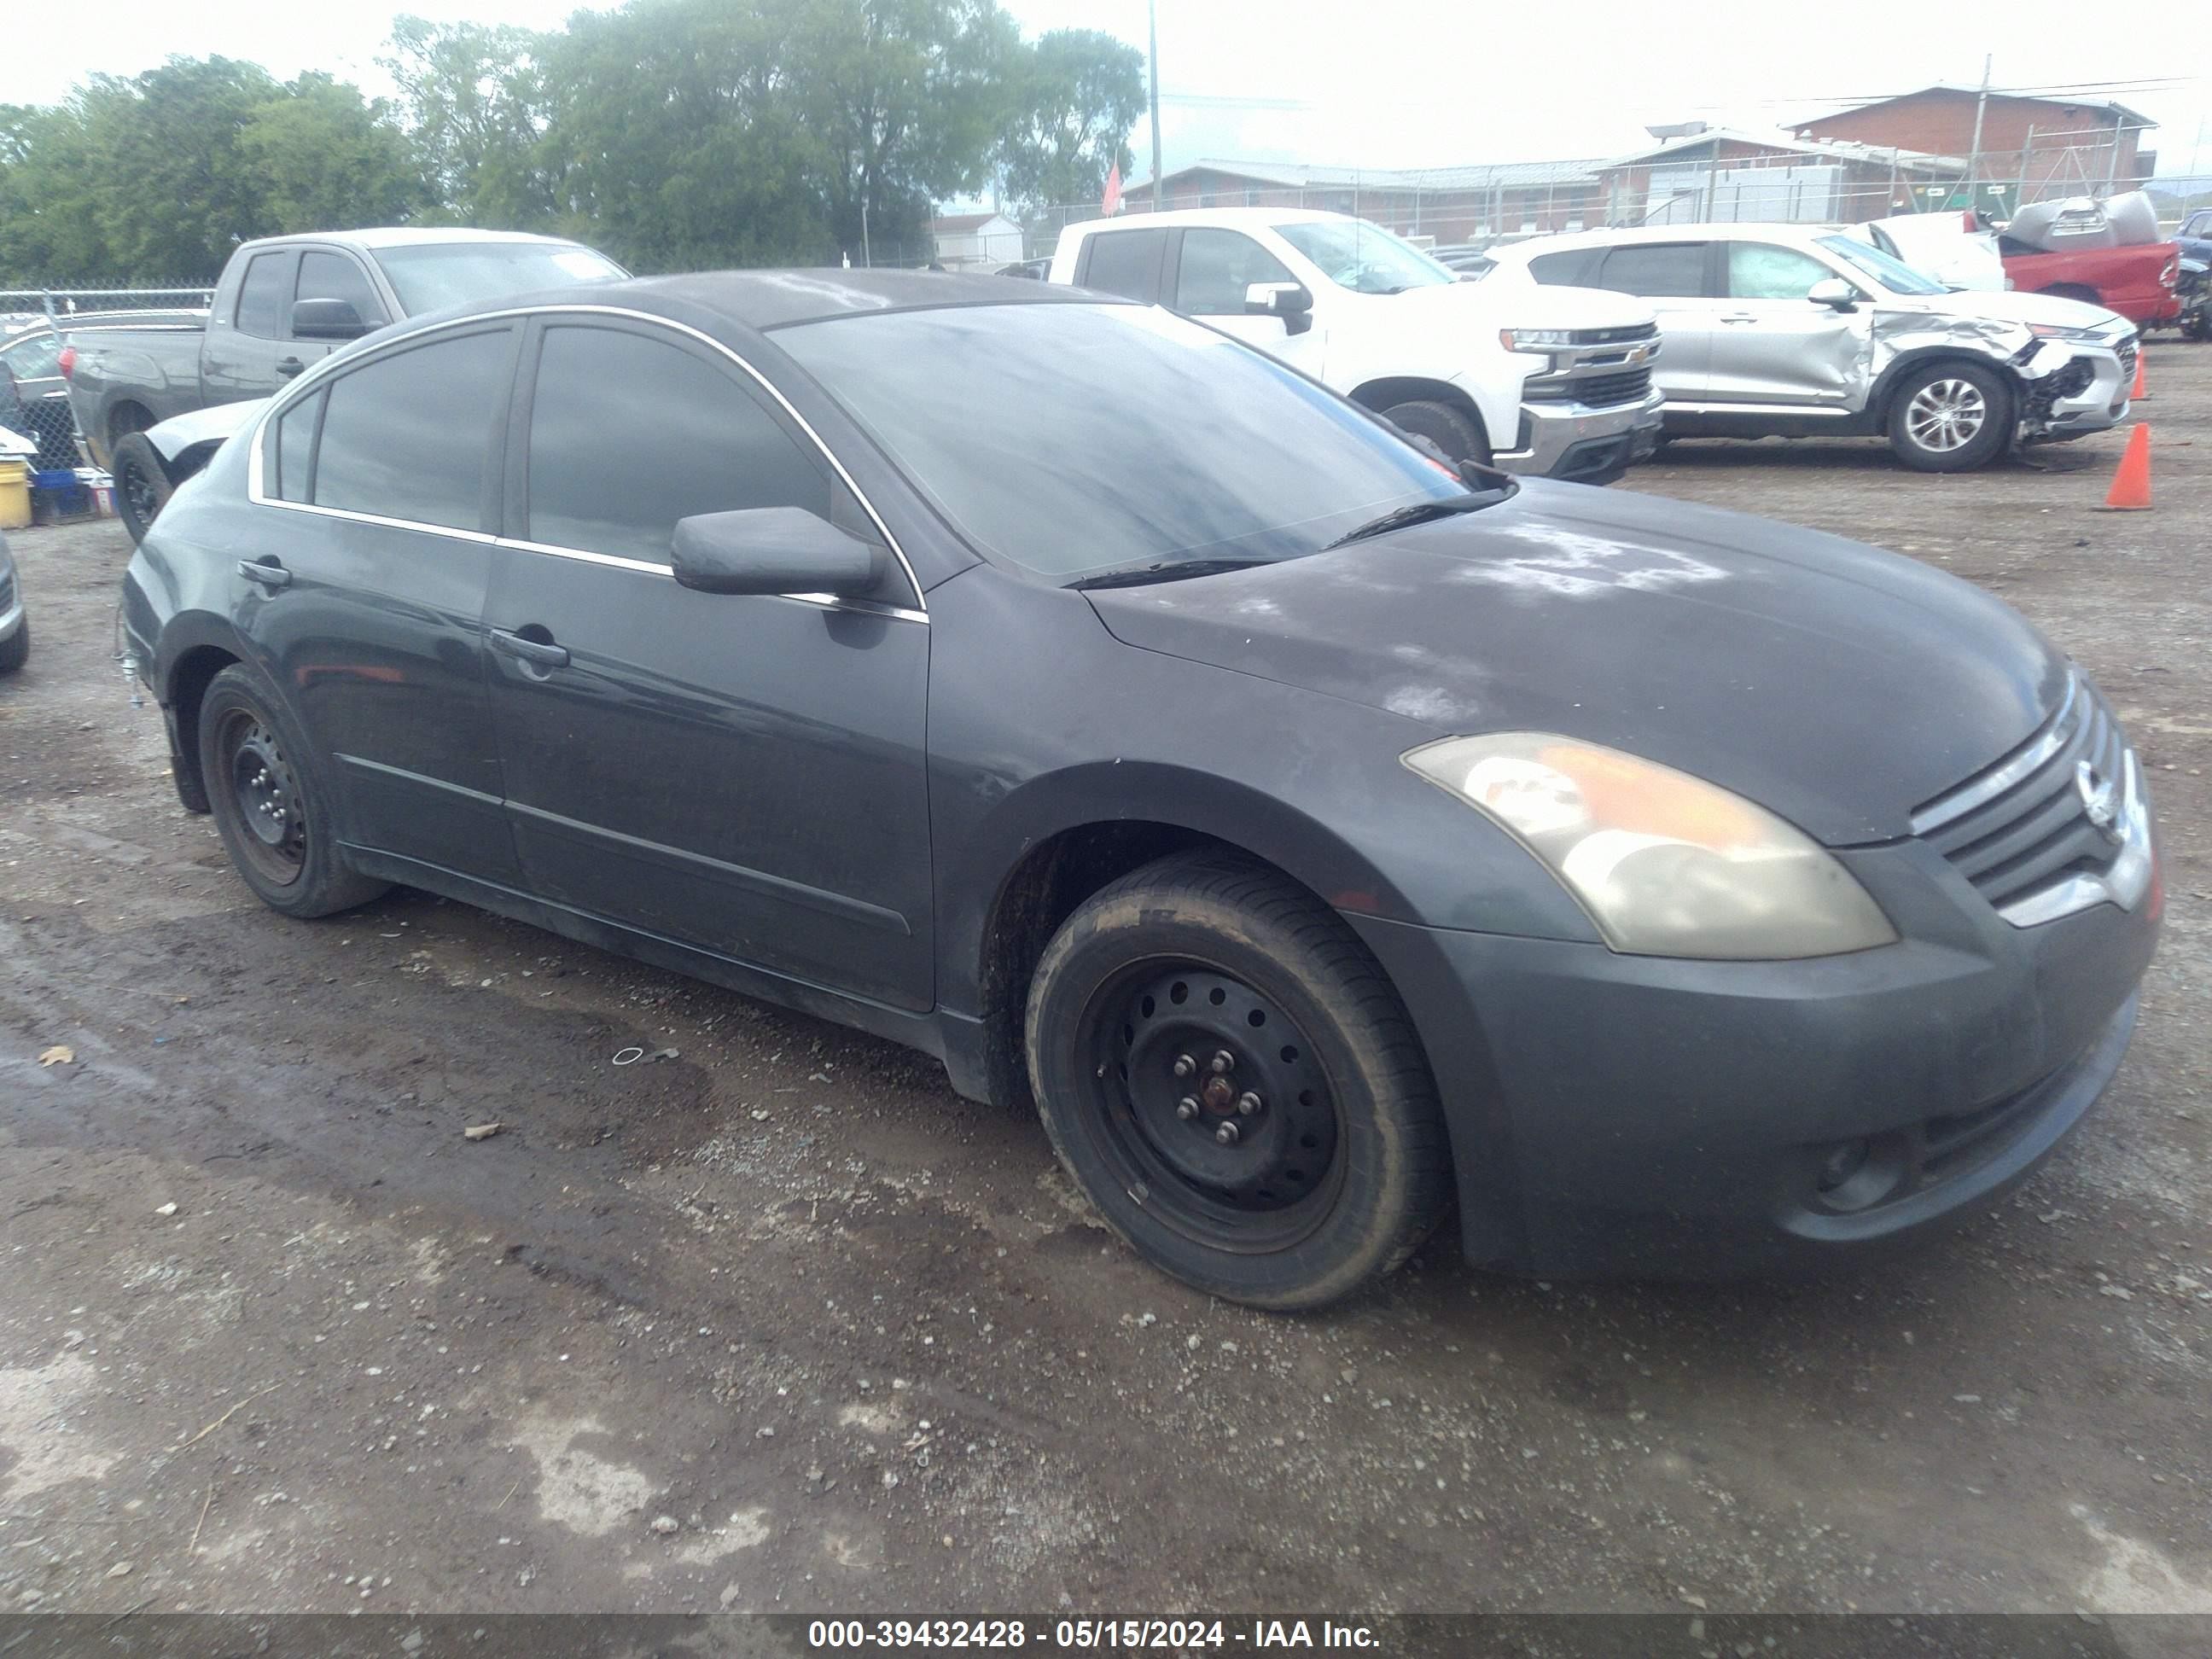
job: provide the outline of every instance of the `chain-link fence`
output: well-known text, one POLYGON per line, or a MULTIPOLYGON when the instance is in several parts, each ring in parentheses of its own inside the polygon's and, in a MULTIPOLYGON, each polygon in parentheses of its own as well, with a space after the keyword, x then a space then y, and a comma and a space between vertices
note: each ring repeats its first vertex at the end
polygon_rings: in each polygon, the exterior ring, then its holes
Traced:
MULTIPOLYGON (((1425 169, 1289 168, 1256 164, 1248 175, 1222 163, 1170 173, 1158 199, 1158 209, 1325 210, 1364 218, 1425 246, 1482 247, 1494 243, 1601 227, 1711 222, 1859 222, 1899 215, 1972 208, 2001 225, 2027 204, 2077 196, 2102 197, 2142 185, 2138 143, 2148 129, 2122 125, 2091 131, 2027 132, 2014 145, 1970 156, 1942 156, 1854 143, 1806 143, 1763 152, 1735 134, 1629 160, 1517 163, 1425 169), (1297 184, 1268 182, 1271 175, 1302 173, 1297 184)), ((1025 258, 1048 258, 1066 225, 1100 217, 1097 203, 1054 205, 1019 216, 1025 258)), ((1133 217, 1155 210, 1154 191, 1140 184, 1127 198, 1121 211, 1133 217)))

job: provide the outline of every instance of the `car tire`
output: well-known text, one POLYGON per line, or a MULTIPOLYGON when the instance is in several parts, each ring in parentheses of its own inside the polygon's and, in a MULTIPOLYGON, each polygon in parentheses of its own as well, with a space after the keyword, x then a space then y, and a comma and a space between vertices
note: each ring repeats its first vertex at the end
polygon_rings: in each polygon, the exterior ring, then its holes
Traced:
POLYGON ((15 673, 23 668, 29 656, 31 642, 31 629, 28 618, 25 617, 12 636, 0 643, 0 675, 15 673))
POLYGON ((152 523, 169 501, 174 489, 166 466, 157 451, 143 434, 134 433, 120 439, 114 447, 111 467, 117 510, 134 543, 142 542, 152 523))
POLYGON ((1908 371, 1890 400, 1888 438, 1894 454, 1909 467, 1928 472, 1959 472, 1988 465, 2008 447, 2013 420, 2013 397, 2009 386, 1996 372, 1976 364, 1948 360, 1908 371))
POLYGON ((1384 418, 1406 432, 1435 445, 1451 463, 1492 466, 1492 452, 1478 417, 1441 400, 1419 399, 1398 404, 1381 411, 1384 418))
POLYGON ((1060 1158, 1109 1224, 1153 1266, 1211 1295, 1273 1311, 1310 1310, 1344 1297, 1395 1267, 1430 1234, 1449 1207, 1453 1188, 1443 1120, 1425 1060, 1397 995, 1361 942, 1328 906, 1279 874, 1224 854, 1178 854, 1146 866, 1103 889, 1071 915, 1045 948, 1033 979, 1024 1022, 1030 1071, 1041 1117, 1060 1158))
POLYGON ((259 674, 236 663, 213 678, 202 701, 197 717, 200 766, 213 816, 234 867, 249 888, 270 907, 290 917, 314 918, 355 908, 384 893, 390 884, 358 873, 345 864, 332 830, 330 794, 315 769, 307 742, 259 674))

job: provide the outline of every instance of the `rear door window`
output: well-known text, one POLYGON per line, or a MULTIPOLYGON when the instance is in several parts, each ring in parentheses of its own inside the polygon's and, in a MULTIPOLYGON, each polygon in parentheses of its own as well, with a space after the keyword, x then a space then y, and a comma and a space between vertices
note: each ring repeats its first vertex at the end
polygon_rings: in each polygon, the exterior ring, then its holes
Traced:
POLYGON ((496 426, 503 431, 508 391, 513 329, 506 327, 438 339, 383 356, 332 380, 314 465, 313 501, 317 505, 442 527, 481 531, 496 426))
POLYGON ((256 254, 251 258, 242 278, 233 320, 239 331, 264 339, 282 339, 289 337, 288 302, 290 292, 291 268, 298 254, 292 249, 283 249, 256 254))
POLYGON ((1707 295, 1708 245, 1704 243, 1637 244, 1618 246, 1607 252, 1593 286, 1644 297, 1702 297, 1707 295))
POLYGON ((1096 234, 1086 239, 1082 270, 1078 274, 1078 284, 1150 304, 1160 302, 1161 271, 1168 235, 1164 229, 1139 229, 1096 234))
POLYGON ((560 325, 544 331, 532 395, 528 441, 526 539, 537 543, 667 565, 675 523, 687 516, 748 508, 793 506, 829 519, 831 488, 824 466, 727 368, 654 332, 583 325, 560 325))
POLYGON ((353 259, 340 253, 311 249, 302 255, 296 286, 296 299, 333 299, 349 302, 362 322, 377 328, 389 321, 365 270, 353 259))

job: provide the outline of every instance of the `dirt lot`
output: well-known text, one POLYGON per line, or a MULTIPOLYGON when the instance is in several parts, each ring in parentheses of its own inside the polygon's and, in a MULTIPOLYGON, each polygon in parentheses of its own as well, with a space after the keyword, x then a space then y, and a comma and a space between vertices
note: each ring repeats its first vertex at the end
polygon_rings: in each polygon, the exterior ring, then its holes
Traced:
POLYGON ((1279 1604, 1373 1609, 2212 1610, 2212 1034, 2206 1018, 2212 825, 2212 346, 2153 348, 2158 509, 2094 514, 2122 442, 2114 434, 1981 476, 1913 476, 1869 443, 1680 446, 1624 486, 1746 508, 1885 544, 1988 586, 2025 611, 2100 679, 2148 757, 2164 827, 2169 923, 2131 1059, 2083 1133, 1997 1217, 1896 1268, 1809 1287, 1558 1286, 1479 1276, 1440 1243, 1380 1294, 1330 1316, 1291 1322, 1211 1304, 1150 1273, 1089 1220, 1056 1171, 1038 1126, 957 1100, 929 1064, 896 1049, 415 893, 312 926, 269 914, 230 876, 211 827, 173 802, 155 709, 136 707, 109 652, 125 534, 105 524, 15 537, 39 641, 0 710, 0 1609, 1168 1610, 1279 1604), (627 1045, 675 1056, 617 1068, 627 1045))

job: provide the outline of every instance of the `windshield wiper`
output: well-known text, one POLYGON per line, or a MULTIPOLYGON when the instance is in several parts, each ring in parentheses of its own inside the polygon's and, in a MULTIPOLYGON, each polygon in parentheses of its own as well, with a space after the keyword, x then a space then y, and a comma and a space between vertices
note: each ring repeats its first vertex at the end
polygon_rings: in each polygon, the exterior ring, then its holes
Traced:
POLYGON ((1416 502, 1391 510, 1369 520, 1325 545, 1324 551, 1436 519, 1479 510, 1507 499, 1514 489, 1510 484, 1496 489, 1416 502))
POLYGON ((1089 590, 1127 586, 1203 576, 1275 562, 1272 560, 1251 558, 1212 558, 1189 560, 1154 560, 1103 570, 1065 584, 1071 590, 1089 590))

